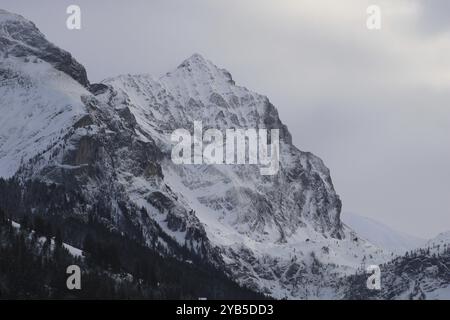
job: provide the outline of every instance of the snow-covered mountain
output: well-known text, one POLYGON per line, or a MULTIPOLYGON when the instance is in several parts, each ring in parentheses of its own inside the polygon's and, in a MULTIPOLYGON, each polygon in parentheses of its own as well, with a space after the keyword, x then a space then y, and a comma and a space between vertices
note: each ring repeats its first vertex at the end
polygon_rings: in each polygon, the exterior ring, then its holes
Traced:
POLYGON ((381 290, 368 290, 364 283, 367 278, 367 274, 363 272, 358 272, 351 276, 344 278, 338 291, 341 290, 342 298, 347 299, 396 299, 400 300, 415 299, 449 299, 450 281, 450 242, 441 242, 419 248, 408 252, 402 256, 398 256, 380 266, 381 274, 381 290))
POLYGON ((0 177, 9 178, 8 198, 0 196, 2 206, 11 211, 43 215, 49 219, 62 219, 68 229, 76 225, 76 231, 66 232, 75 247, 81 247, 79 222, 87 226, 94 221, 172 257, 178 257, 186 252, 217 268, 237 283, 277 298, 338 298, 340 279, 355 272, 362 263, 381 263, 389 260, 390 254, 375 246, 341 222, 341 201, 334 189, 329 171, 320 158, 294 147, 289 131, 279 118, 277 111, 268 98, 236 84, 229 73, 196 53, 160 79, 147 75, 123 75, 107 79, 99 84, 90 84, 83 67, 67 53, 48 42, 33 24, 20 16, 0 10, 0 177), (275 176, 262 176, 258 165, 175 165, 171 160, 171 132, 182 127, 192 132, 194 121, 201 121, 204 128, 227 129, 263 128, 280 130, 280 169, 275 176))
POLYGON ((450 244, 450 231, 446 231, 439 234, 435 237, 427 241, 426 245, 424 246, 432 246, 441 245, 450 244))
MULTIPOLYGON (((141 130, 153 138, 164 156, 161 162, 165 182, 185 206, 191 209, 204 227, 209 240, 214 247, 219 248, 224 265, 231 277, 245 285, 278 297, 306 297, 315 295, 319 297, 327 292, 327 284, 313 273, 312 266, 316 262, 323 265, 326 273, 353 271, 364 257, 372 261, 379 261, 383 256, 381 250, 359 238, 348 228, 341 225, 340 214, 341 203, 333 188, 329 172, 321 160, 310 153, 299 151, 292 143, 289 131, 282 123, 275 108, 266 97, 236 85, 229 72, 219 68, 198 54, 194 54, 172 71, 157 80, 149 75, 123 76, 108 79, 102 82, 110 88, 96 97, 116 108, 129 108, 141 130), (240 128, 257 128, 280 129, 280 172, 274 176, 262 176, 256 165, 174 165, 170 159, 170 132, 179 128, 192 129, 194 121, 201 121, 205 129, 214 128, 221 130, 240 128), (312 289, 307 286, 309 281, 315 283, 312 289)), ((135 186, 130 184, 129 194, 139 193, 134 200, 140 205, 152 210, 142 197, 142 185, 135 186)))
POLYGON ((426 243, 426 240, 407 234, 397 231, 382 223, 370 218, 354 214, 355 213, 344 212, 342 215, 342 221, 356 232, 362 237, 381 248, 397 254, 403 254, 410 250, 418 248, 426 243))

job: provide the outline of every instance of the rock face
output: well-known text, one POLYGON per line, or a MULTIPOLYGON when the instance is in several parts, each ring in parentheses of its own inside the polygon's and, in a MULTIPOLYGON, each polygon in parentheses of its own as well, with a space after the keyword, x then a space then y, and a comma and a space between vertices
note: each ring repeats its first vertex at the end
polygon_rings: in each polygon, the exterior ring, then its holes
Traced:
POLYGON ((409 235, 395 230, 375 220, 352 213, 346 212, 342 215, 342 221, 358 233, 360 237, 362 237, 381 248, 386 249, 386 251, 392 252, 399 255, 403 255, 407 251, 421 247, 425 244, 425 240, 420 238, 409 235))
POLYGON ((90 87, 85 68, 74 59, 71 54, 57 47, 48 41, 42 33, 37 28, 33 23, 23 18, 22 16, 10 13, 4 10, 0 9, 0 54, 26 58, 30 56, 37 57, 49 63, 58 70, 64 72, 85 87, 90 87))
POLYGON ((133 238, 141 239, 146 245, 164 248, 164 254, 173 255, 177 247, 183 247, 194 255, 219 268, 236 282, 278 298, 313 298, 334 297, 337 278, 356 269, 363 259, 368 263, 385 259, 381 251, 359 237, 340 221, 341 202, 333 187, 329 171, 318 157, 294 147, 287 127, 280 120, 276 109, 266 97, 236 85, 230 74, 197 54, 184 61, 178 68, 159 79, 147 75, 123 76, 107 79, 103 83, 90 86, 84 69, 66 52, 51 45, 32 23, 19 16, 0 11, 0 18, 0 111, 0 176, 15 179, 25 185, 31 181, 57 186, 58 196, 40 193, 24 187, 22 205, 32 211, 48 214, 57 212, 61 217, 75 219, 89 223, 89 217, 95 216, 96 220, 133 238), (280 130, 280 171, 274 176, 262 176, 257 165, 176 165, 170 160, 171 148, 170 136, 173 130, 180 128, 192 130, 193 121, 202 121, 204 128, 229 129, 263 128, 280 130))
MULTIPOLYGON (((150 136, 140 132, 134 117, 128 108, 117 108, 99 100, 84 86, 89 84, 77 75, 85 75, 84 68, 70 58, 75 69, 63 69, 57 61, 66 61, 70 55, 48 43, 34 25, 19 16, 2 11, 0 17, 2 39, 6 45, 0 48, 9 54, 0 55, 0 111, 2 115, 0 122, 0 176, 6 178, 12 177, 23 182, 25 187, 27 181, 38 181, 57 186, 58 196, 37 193, 30 189, 24 189, 24 208, 45 214, 57 208, 60 215, 66 218, 75 218, 87 222, 91 216, 95 216, 106 225, 152 246, 162 245, 170 255, 171 246, 155 218, 170 221, 173 232, 183 232, 184 237, 196 254, 206 254, 208 244, 202 226, 190 210, 179 203, 164 182, 160 163, 161 153, 150 136), (171 205, 162 212, 152 206, 152 197, 161 193, 165 195, 171 205), (152 208, 148 213, 139 202, 140 200, 152 208), (17 43, 10 39, 23 39, 17 43)), ((95 85, 91 88, 96 92, 108 89, 103 85, 95 85)))

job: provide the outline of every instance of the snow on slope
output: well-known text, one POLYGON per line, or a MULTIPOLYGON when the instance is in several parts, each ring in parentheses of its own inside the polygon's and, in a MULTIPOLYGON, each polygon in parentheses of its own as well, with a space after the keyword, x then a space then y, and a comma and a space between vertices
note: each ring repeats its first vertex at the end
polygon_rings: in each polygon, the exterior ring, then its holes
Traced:
POLYGON ((283 175, 262 178, 257 165, 235 166, 183 166, 178 173, 183 175, 181 179, 187 183, 192 182, 199 199, 202 192, 206 192, 200 200, 224 209, 235 207, 227 216, 244 228, 242 232, 252 233, 256 237, 272 237, 271 241, 277 241, 294 232, 302 223, 309 223, 313 229, 339 237, 340 229, 339 213, 340 201, 333 188, 328 170, 320 159, 308 153, 301 152, 291 144, 290 134, 278 118, 277 112, 266 97, 252 92, 242 87, 235 86, 229 74, 196 54, 182 63, 176 70, 156 81, 148 75, 124 76, 106 80, 105 84, 112 86, 114 93, 102 98, 112 102, 118 107, 125 106, 130 108, 142 130, 151 135, 159 144, 160 149, 170 154, 171 146, 170 135, 173 130, 180 128, 191 129, 194 121, 201 121, 204 128, 216 128, 224 130, 231 128, 280 128, 281 149, 280 153, 283 175), (280 199, 283 195, 281 191, 273 188, 273 184, 278 182, 280 186, 288 188, 292 196, 280 199), (269 204, 269 202, 285 201, 285 208, 269 204), (303 218, 296 212, 299 206, 304 208, 303 218), (236 202, 244 205, 239 207, 226 202, 236 202), (276 214, 268 214, 269 210, 274 210, 276 214), (261 198, 262 193, 266 195, 267 199, 261 198))
MULTIPOLYGON (((379 263, 388 260, 388 254, 356 235, 351 229, 342 226, 339 219, 340 201, 334 190, 328 170, 320 159, 293 146, 289 132, 279 119, 276 109, 265 96, 252 92, 244 87, 236 86, 230 74, 199 55, 195 54, 186 60, 176 69, 158 80, 148 75, 125 75, 103 81, 112 90, 96 97, 116 108, 129 108, 135 117, 138 125, 137 130, 153 138, 165 156, 161 164, 163 171, 164 181, 184 206, 191 209, 204 227, 209 241, 219 249, 226 269, 236 281, 279 298, 288 297, 302 298, 327 296, 332 282, 336 279, 336 274, 352 273, 364 260, 368 263, 379 263), (280 173, 273 177, 262 177, 256 165, 174 165, 170 159, 171 142, 170 135, 174 129, 183 128, 190 130, 194 121, 202 121, 204 128, 216 128, 223 130, 233 128, 280 128, 280 173), (322 274, 313 268, 317 261, 325 266, 322 274)), ((145 196, 135 192, 135 201, 140 206, 145 206, 145 196)), ((179 233, 172 232, 174 238, 183 244, 184 240, 179 233)), ((172 234, 160 218, 163 229, 172 234)), ((143 189, 136 185, 135 190, 143 189)))
POLYGON ((20 165, 49 148, 64 134, 66 129, 87 113, 80 97, 90 94, 86 89, 88 83, 85 69, 67 52, 58 48, 48 41, 35 25, 21 16, 0 9, 0 163, 0 177, 10 177, 16 172, 20 165))
POLYGON ((355 231, 360 236, 366 239, 379 247, 397 254, 403 254, 407 251, 417 248, 424 244, 426 240, 409 235, 395 230, 381 223, 370 218, 347 212, 344 212, 342 216, 342 221, 355 231))
POLYGON ((26 169, 51 179, 55 178, 40 169, 50 165, 61 165, 65 169, 55 174, 61 180, 72 174, 72 188, 80 187, 87 195, 80 204, 80 213, 86 214, 86 208, 102 199, 111 216, 109 222, 120 228, 124 215, 117 200, 132 210, 124 210, 148 239, 155 234, 151 218, 180 244, 192 249, 196 243, 198 253, 218 253, 222 260, 215 260, 237 282, 279 298, 316 298, 333 297, 333 287, 340 276, 351 273, 363 263, 379 263, 387 260, 387 254, 358 235, 340 221, 341 202, 333 187, 329 171, 320 159, 293 146, 289 132, 278 117, 277 110, 266 97, 234 84, 230 74, 197 54, 184 61, 177 69, 157 80, 148 75, 122 76, 105 80, 92 95, 86 90, 88 83, 84 69, 65 52, 48 44, 34 26, 19 16, 5 19, 5 13, 0 10, 0 24, 10 21, 15 23, 0 30, 0 43, 8 45, 0 65, 0 110, 5 116, 0 123, 0 176, 11 176, 21 163, 49 148, 40 167, 31 165, 26 169), (170 160, 170 133, 177 128, 190 129, 193 121, 202 121, 205 128, 212 127, 220 129, 243 128, 280 128, 280 174, 274 177, 262 177, 256 166, 175 166, 170 160), (75 128, 70 136, 73 141, 52 150, 51 146, 62 138, 69 127, 75 128), (87 112, 89 117, 80 127, 72 125, 87 112), (87 169, 70 172, 71 167, 82 164, 87 169), (89 101, 89 112, 82 101, 87 95, 89 101), (148 215, 133 209, 144 207, 148 215), (47 58, 48 50, 57 53, 47 58), (67 152, 72 147, 81 152, 67 152), (210 242, 215 248, 208 252, 210 242))
POLYGON ((85 107, 81 100, 81 96, 89 94, 86 89, 73 79, 64 73, 56 69, 48 63, 37 58, 29 57, 25 63, 25 58, 10 57, 0 61, 0 177, 9 177, 13 175, 22 163, 48 148, 60 137, 64 134, 67 127, 74 123, 86 113, 85 107))
POLYGON ((48 62, 56 69, 61 71, 70 76, 83 86, 89 88, 89 83, 85 68, 72 57, 70 53, 59 48, 47 40, 43 34, 39 30, 32 22, 19 15, 0 9, 0 56, 6 57, 11 56, 23 58, 30 57, 37 57, 48 62))

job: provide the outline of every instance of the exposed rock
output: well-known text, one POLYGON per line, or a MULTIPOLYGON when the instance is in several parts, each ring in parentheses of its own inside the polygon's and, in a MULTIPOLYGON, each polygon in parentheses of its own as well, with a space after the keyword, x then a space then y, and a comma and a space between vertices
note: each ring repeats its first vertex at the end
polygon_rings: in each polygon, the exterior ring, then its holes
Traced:
POLYGON ((85 87, 90 87, 85 68, 72 57, 71 54, 57 47, 48 41, 45 37, 33 23, 23 18, 22 16, 10 13, 4 10, 0 9, 0 53, 5 55, 19 57, 37 57, 51 64, 57 69, 69 75, 85 87))

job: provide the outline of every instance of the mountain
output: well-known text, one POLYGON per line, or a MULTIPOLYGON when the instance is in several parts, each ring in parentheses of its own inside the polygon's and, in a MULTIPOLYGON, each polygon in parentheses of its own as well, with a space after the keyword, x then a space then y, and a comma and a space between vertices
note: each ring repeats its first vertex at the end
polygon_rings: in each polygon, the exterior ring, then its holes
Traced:
POLYGON ((347 212, 342 215, 342 221, 361 236, 375 245, 390 252, 401 255, 408 251, 419 247, 425 244, 426 240, 403 233, 395 230, 373 219, 347 212))
MULTIPOLYGON (((325 294, 331 284, 324 282, 322 272, 329 273, 350 271, 359 265, 364 256, 369 260, 377 261, 386 257, 378 248, 359 238, 348 228, 344 227, 340 220, 341 201, 334 191, 329 171, 320 159, 310 153, 298 150, 292 143, 291 135, 268 98, 237 85, 228 71, 220 68, 197 53, 180 64, 177 68, 158 79, 146 74, 121 76, 108 79, 102 83, 110 88, 96 97, 116 108, 128 108, 135 118, 140 130, 153 138, 162 155, 161 166, 165 182, 181 201, 194 212, 204 229, 209 242, 221 253, 219 264, 224 266, 227 273, 243 285, 279 298, 286 297, 306 298, 312 295, 319 297, 325 294), (170 158, 171 143, 169 134, 180 127, 192 131, 194 121, 201 121, 204 129, 213 128, 223 131, 235 128, 257 128, 280 129, 280 168, 278 174, 273 176, 262 176, 257 165, 174 165, 170 158), (315 264, 324 265, 324 270, 316 273, 315 264)), ((129 186, 129 195, 139 190, 140 194, 135 197, 139 206, 146 206, 149 212, 155 211, 144 202, 142 183, 135 187, 132 182, 129 186)), ((173 230, 166 226, 167 233, 173 234, 173 230)))
POLYGON ((381 274, 381 290, 368 290, 364 283, 368 276, 366 272, 360 269, 354 274, 343 278, 338 289, 343 299, 377 299, 402 300, 415 299, 448 300, 450 296, 450 232, 445 232, 428 241, 409 236, 395 231, 379 222, 352 214, 344 213, 343 218, 344 222, 352 226, 361 235, 384 248, 391 248, 391 252, 396 253, 395 257, 379 265, 381 274))
POLYGON ((433 300, 448 300, 450 296, 450 241, 445 241, 441 238, 439 242, 428 245, 408 252, 402 256, 398 256, 387 262, 380 265, 381 279, 381 290, 368 290, 364 283, 367 279, 367 274, 361 270, 353 275, 343 278, 337 291, 340 291, 342 299, 361 299, 418 300, 430 299, 433 300))
POLYGON ((340 297, 345 287, 341 283, 356 272, 361 265, 387 262, 392 256, 363 238, 341 222, 341 201, 334 189, 329 170, 321 159, 294 146, 288 129, 282 122, 275 107, 268 98, 236 84, 230 73, 196 53, 170 72, 158 79, 146 74, 116 76, 97 84, 89 83, 84 68, 66 52, 52 45, 33 24, 20 16, 0 11, 0 113, 0 206, 13 221, 33 220, 34 225, 48 225, 47 230, 60 230, 63 241, 98 259, 96 267, 113 268, 129 274, 138 281, 145 267, 133 268, 140 260, 157 261, 157 270, 172 270, 156 272, 160 281, 177 291, 174 295, 164 292, 162 297, 185 297, 177 281, 185 265, 193 272, 183 275, 200 283, 188 297, 203 293, 211 298, 252 297, 262 294, 277 298, 303 299, 340 297), (275 175, 262 175, 260 165, 220 164, 175 164, 172 160, 172 133, 179 128, 192 133, 196 122, 201 122, 203 130, 260 129, 279 129, 279 168, 275 175), (211 291, 204 288, 208 275, 215 284, 211 291))
POLYGON ((19 15, 8 12, 4 10, 0 9, 0 52, 5 56, 11 55, 15 57, 24 58, 32 56, 46 61, 56 69, 61 71, 68 75, 85 87, 90 87, 85 68, 72 57, 71 54, 57 47, 48 41, 42 33, 37 28, 33 23, 19 15))

